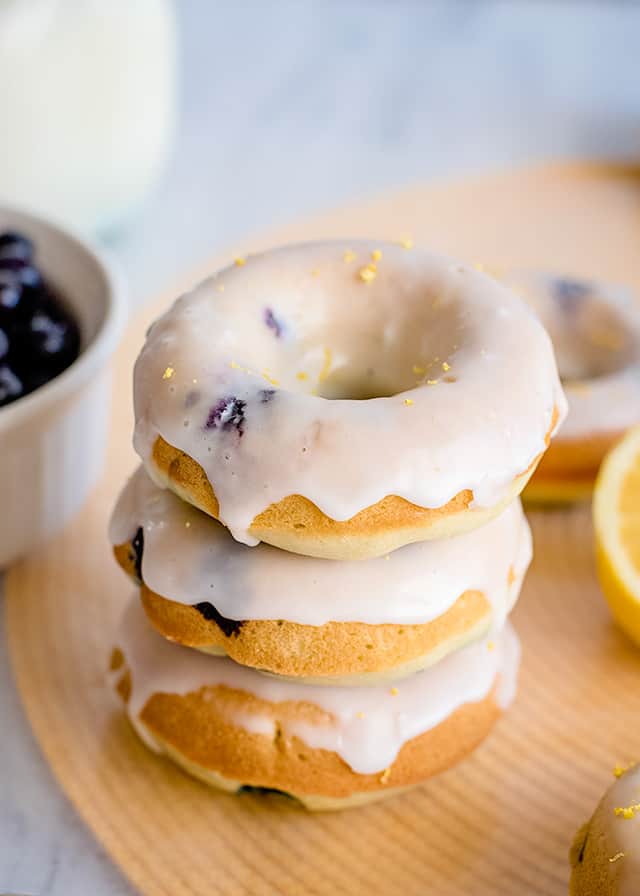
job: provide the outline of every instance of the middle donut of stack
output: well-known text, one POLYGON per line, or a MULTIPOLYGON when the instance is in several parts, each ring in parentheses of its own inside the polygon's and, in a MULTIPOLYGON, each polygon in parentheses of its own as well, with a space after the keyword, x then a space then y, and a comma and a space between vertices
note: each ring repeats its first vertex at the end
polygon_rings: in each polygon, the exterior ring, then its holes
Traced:
POLYGON ((129 481, 120 497, 113 516, 110 534, 118 564, 141 586, 141 599, 148 618, 160 634, 177 643, 213 654, 224 654, 243 665, 303 682, 351 686, 372 684, 403 677, 436 663, 447 654, 500 629, 517 598, 531 557, 531 535, 518 500, 485 526, 453 538, 408 545, 386 556, 362 561, 329 561, 290 554, 264 544, 253 548, 234 541, 221 524, 154 484, 141 467, 129 481))

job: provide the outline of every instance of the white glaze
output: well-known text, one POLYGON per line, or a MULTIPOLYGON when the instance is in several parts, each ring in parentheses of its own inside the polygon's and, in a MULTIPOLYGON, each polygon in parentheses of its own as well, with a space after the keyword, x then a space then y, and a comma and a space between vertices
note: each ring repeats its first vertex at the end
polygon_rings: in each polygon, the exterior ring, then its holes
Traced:
POLYGON ((244 265, 229 267, 182 298, 151 329, 135 367, 135 448, 152 474, 151 449, 158 435, 196 460, 204 469, 220 502, 220 518, 238 541, 256 544, 247 531, 256 515, 290 494, 304 494, 332 519, 344 520, 392 493, 423 507, 441 507, 464 489, 472 489, 478 506, 491 506, 506 496, 513 481, 544 449, 556 407, 563 418, 566 408, 549 339, 537 320, 510 290, 475 270, 429 252, 376 242, 332 242, 289 247, 249 258, 244 265), (382 252, 373 281, 365 284, 359 274, 377 248, 382 252), (223 411, 221 403, 233 397, 245 403, 241 436, 230 403, 223 411), (354 261, 343 260, 346 248, 354 249, 354 261))
POLYGON ((618 433, 640 421, 640 314, 631 291, 626 288, 591 280, 573 279, 535 272, 510 272, 503 279, 521 294, 536 312, 551 336, 569 405, 569 411, 558 438, 562 440, 578 439, 604 433, 618 433))
MULTIPOLYGON (((519 641, 509 625, 494 643, 483 640, 460 650, 428 669, 396 683, 394 687, 342 688, 299 684, 263 675, 226 658, 207 656, 167 641, 154 631, 147 620, 138 598, 134 597, 124 614, 117 645, 122 650, 131 672, 132 690, 128 706, 129 717, 143 739, 154 749, 154 743, 139 717, 151 695, 159 692, 183 695, 219 685, 250 693, 262 700, 275 704, 287 701, 311 703, 332 716, 326 723, 315 723, 283 717, 278 719, 286 736, 297 736, 312 748, 321 748, 336 752, 356 773, 367 774, 381 771, 393 763, 404 743, 438 725, 463 704, 482 700, 488 695, 499 675, 503 683, 498 690, 497 699, 507 701, 513 696, 519 661, 519 641)), ((273 735, 276 720, 243 711, 233 721, 249 730, 273 735)))
POLYGON ((473 531, 453 538, 408 545, 382 558, 342 562, 310 558, 286 553, 264 544, 252 549, 233 540, 223 526, 167 491, 156 487, 141 467, 127 483, 115 507, 110 526, 110 540, 117 545, 132 540, 139 526, 144 530, 143 578, 149 589, 181 604, 212 603, 224 617, 235 619, 281 619, 308 625, 321 625, 329 621, 410 624, 425 623, 445 612, 467 590, 481 590, 492 605, 494 626, 500 627, 518 595, 531 558, 531 533, 519 501, 513 502, 500 517, 473 531), (509 585, 511 568, 515 577, 509 585))

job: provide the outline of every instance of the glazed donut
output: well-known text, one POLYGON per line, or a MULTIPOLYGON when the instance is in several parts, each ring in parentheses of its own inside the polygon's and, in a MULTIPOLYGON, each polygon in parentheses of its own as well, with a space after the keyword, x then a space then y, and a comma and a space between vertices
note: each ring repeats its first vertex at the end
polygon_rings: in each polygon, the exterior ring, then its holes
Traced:
POLYGON ((506 282, 521 294, 539 316, 554 344, 559 370, 569 404, 567 418, 549 450, 542 459, 525 493, 527 499, 542 502, 572 501, 590 496, 601 461, 607 452, 629 427, 640 422, 640 315, 630 290, 591 280, 577 280, 540 273, 515 272, 505 277, 506 282))
POLYGON ((591 819, 578 832, 570 852, 570 861, 572 869, 570 892, 573 896, 637 896, 640 888, 640 766, 635 764, 626 769, 616 767, 614 773, 617 779, 604 794, 591 819))
POLYGON ((292 246, 240 260, 183 297, 151 327, 134 369, 135 447, 151 477, 226 525, 237 540, 252 546, 261 541, 292 552, 328 559, 356 559, 383 555, 407 543, 453 535, 484 524, 512 501, 524 487, 566 411, 550 341, 537 319, 511 291, 480 272, 440 256, 391 244, 330 242, 292 246))
POLYGON ((113 514, 109 533, 117 560, 128 574, 141 581, 143 606, 156 629, 171 640, 212 653, 225 654, 245 665, 309 682, 356 685, 402 677, 434 663, 453 650, 501 628, 518 595, 531 555, 531 534, 518 499, 485 527, 449 539, 408 545, 387 556, 363 561, 330 561, 291 555, 264 544, 253 549, 234 541, 223 526, 167 491, 157 488, 141 467, 124 487, 113 514))
POLYGON ((212 657, 175 645, 158 635, 148 622, 137 598, 126 609, 111 664, 113 685, 126 701, 128 716, 141 738, 153 749, 164 753, 195 776, 226 790, 257 787, 283 791, 312 808, 337 808, 393 793, 420 782, 456 763, 483 739, 514 695, 519 653, 517 638, 509 627, 497 639, 493 649, 483 640, 454 653, 433 667, 399 682, 396 687, 341 688, 306 685, 261 675, 224 657, 212 657))

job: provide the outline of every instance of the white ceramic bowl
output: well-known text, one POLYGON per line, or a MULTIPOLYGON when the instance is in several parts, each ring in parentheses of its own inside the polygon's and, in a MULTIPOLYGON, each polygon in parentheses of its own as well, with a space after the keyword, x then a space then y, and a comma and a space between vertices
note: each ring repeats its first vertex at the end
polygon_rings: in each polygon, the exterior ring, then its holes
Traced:
POLYGON ((79 508, 97 479, 103 464, 109 418, 110 386, 109 360, 118 342, 126 317, 124 296, 120 280, 98 252, 84 241, 58 226, 25 212, 0 206, 0 233, 8 229, 23 233, 32 239, 35 245, 37 266, 62 295, 75 316, 81 330, 81 352, 79 358, 61 374, 29 395, 0 408, 0 569, 60 529, 79 508))

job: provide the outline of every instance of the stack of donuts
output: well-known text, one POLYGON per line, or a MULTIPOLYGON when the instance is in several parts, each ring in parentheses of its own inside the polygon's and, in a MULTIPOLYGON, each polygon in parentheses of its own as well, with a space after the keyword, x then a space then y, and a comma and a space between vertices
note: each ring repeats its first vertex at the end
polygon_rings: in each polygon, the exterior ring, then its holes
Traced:
POLYGON ((139 587, 123 618, 111 660, 111 678, 141 739, 197 777, 229 792, 257 788, 283 792, 312 809, 340 808, 401 791, 453 765, 482 742, 514 695, 520 647, 507 617, 517 598, 531 557, 531 535, 518 498, 567 410, 550 342, 539 321, 510 290, 472 268, 404 242, 325 242, 291 246, 238 260, 177 301, 151 328, 134 370, 135 446, 142 463, 119 497, 109 530, 117 561, 139 587))

